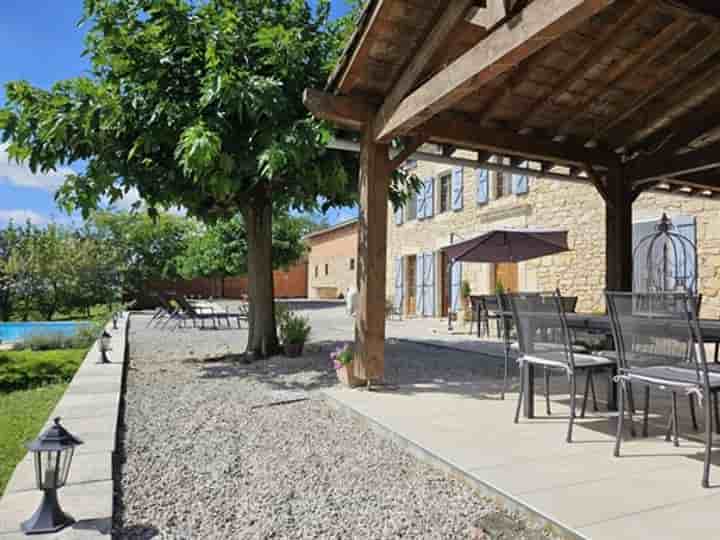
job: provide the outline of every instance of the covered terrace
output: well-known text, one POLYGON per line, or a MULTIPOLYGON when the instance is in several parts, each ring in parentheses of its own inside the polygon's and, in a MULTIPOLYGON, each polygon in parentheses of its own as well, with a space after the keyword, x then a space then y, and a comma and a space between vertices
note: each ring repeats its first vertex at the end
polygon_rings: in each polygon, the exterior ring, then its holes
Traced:
POLYGON ((446 158, 458 150, 476 151, 478 166, 494 155, 510 157, 513 169, 527 168, 529 176, 545 175, 593 185, 606 201, 606 288, 629 291, 632 283, 632 203, 645 190, 658 190, 693 197, 716 197, 720 186, 720 7, 711 0, 408 0, 370 0, 326 89, 306 89, 305 104, 314 115, 361 134, 359 293, 359 312, 356 325, 357 376, 381 380, 384 370, 387 197, 391 171, 426 142, 440 145, 446 158))

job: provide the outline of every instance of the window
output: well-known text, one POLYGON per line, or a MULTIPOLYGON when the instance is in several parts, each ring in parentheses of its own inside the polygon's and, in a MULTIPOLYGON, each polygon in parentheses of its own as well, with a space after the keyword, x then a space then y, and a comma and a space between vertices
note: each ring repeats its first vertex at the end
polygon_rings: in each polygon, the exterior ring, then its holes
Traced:
POLYGON ((413 194, 409 199, 406 204, 406 213, 407 211, 406 220, 408 221, 412 220, 417 219, 417 197, 413 194))
POLYGON ((327 264, 325 264, 325 275, 327 276, 329 273, 329 265, 327 264))
POLYGON ((439 209, 439 213, 443 213, 448 211, 450 207, 451 203, 450 199, 451 197, 451 175, 443 175, 440 179, 440 194, 439 209))
POLYGON ((351 258, 349 263, 350 269, 350 270, 354 270, 355 268, 355 259, 353 258, 351 258))
POLYGON ((511 175, 504 173, 500 172, 496 172, 495 193, 495 198, 498 199, 510 194, 511 192, 510 185, 511 179, 511 175))

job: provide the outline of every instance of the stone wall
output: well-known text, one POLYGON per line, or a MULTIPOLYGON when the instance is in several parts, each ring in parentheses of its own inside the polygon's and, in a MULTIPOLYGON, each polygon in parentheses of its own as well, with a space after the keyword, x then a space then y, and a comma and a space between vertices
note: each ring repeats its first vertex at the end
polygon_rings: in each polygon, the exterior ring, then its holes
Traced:
MULTIPOLYGON (((530 179, 528 194, 495 197, 498 174, 490 173, 490 202, 479 206, 476 201, 475 169, 463 168, 463 206, 462 210, 438 214, 439 184, 436 180, 434 216, 425 220, 412 220, 396 226, 393 210, 389 208, 387 297, 394 296, 394 258, 430 251, 436 252, 442 247, 451 243, 451 233, 459 240, 471 238, 497 227, 528 227, 559 228, 568 229, 569 252, 518 264, 519 289, 549 291, 559 287, 563 294, 579 296, 578 311, 604 311, 603 291, 605 284, 605 208, 603 199, 592 186, 546 179, 530 179)), ((633 221, 659 218, 664 211, 671 216, 680 214, 696 216, 698 252, 699 289, 703 296, 703 316, 716 318, 720 313, 720 202, 709 199, 646 192, 634 203, 633 221)), ((494 267, 489 264, 468 263, 463 266, 463 279, 468 281, 474 294, 485 294, 494 291, 494 267)), ((420 161, 414 171, 421 178, 432 176, 439 177, 453 168, 420 161)), ((436 286, 436 316, 439 312, 441 295, 440 287, 436 286)), ((439 257, 436 257, 436 283, 440 282, 439 257)))

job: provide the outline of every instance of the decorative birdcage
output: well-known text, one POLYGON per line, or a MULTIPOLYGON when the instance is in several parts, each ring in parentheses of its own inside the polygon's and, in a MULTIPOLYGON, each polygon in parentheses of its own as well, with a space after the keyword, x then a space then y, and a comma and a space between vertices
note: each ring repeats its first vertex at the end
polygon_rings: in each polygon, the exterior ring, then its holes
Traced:
POLYGON ((633 259, 635 265, 633 289, 637 292, 696 292, 697 283, 696 246, 690 239, 678 232, 676 227, 667 216, 663 214, 653 233, 649 234, 638 241, 633 253, 633 259))

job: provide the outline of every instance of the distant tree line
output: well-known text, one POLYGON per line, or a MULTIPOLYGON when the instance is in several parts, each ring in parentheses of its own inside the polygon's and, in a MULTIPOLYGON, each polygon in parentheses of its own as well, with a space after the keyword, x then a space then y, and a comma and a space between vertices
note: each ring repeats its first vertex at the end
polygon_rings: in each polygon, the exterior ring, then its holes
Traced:
MULTIPOLYGON (((218 221, 211 225, 205 225, 193 219, 166 213, 151 216, 139 213, 102 211, 93 213, 80 228, 51 224, 42 227, 31 223, 20 224, 10 223, 0 230, 0 320, 51 320, 59 314, 80 313, 90 316, 92 306, 115 304, 142 294, 144 285, 149 280, 241 275, 247 272, 247 243, 244 225, 241 217, 218 221)), ((302 236, 323 225, 307 216, 277 216, 273 226, 273 259, 277 267, 286 267, 298 261, 306 253, 302 236)))

